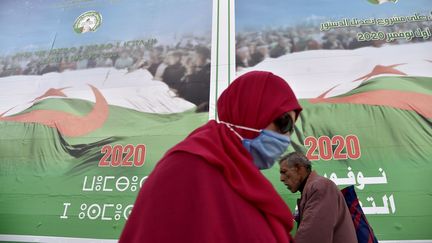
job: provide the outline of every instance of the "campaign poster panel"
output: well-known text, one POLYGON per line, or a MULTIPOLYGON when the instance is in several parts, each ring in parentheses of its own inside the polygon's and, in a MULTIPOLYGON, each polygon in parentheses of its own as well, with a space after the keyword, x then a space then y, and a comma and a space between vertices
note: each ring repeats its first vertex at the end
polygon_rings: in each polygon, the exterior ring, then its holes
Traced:
POLYGON ((167 150, 208 120, 209 83, 210 79, 211 1, 187 0, 111 0, 11 1, 0 1, 0 233, 0 240, 14 240, 14 236, 34 236, 36 241, 40 236, 61 237, 104 239, 118 239, 124 224, 132 209, 137 193, 157 162, 167 150))
MULTIPOLYGON (((431 208, 432 138, 432 2, 427 0, 359 0, 342 2, 325 0, 307 2, 290 0, 259 1, 255 0, 237 0, 235 4, 236 66, 237 75, 253 70, 263 70, 270 71, 286 79, 300 100, 303 110, 296 124, 295 132, 292 136, 293 145, 290 150, 302 151, 312 161, 313 169, 334 182, 341 188, 354 185, 363 209, 379 240, 432 240, 432 212, 431 208)), ((299 194, 291 194, 279 180, 279 168, 277 165, 265 173, 294 212, 299 194)))

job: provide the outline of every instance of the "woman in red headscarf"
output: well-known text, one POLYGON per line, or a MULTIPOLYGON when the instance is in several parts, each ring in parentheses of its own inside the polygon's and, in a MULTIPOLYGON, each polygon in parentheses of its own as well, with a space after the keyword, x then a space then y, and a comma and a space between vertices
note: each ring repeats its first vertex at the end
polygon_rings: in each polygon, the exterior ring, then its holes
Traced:
POLYGON ((212 120, 194 131, 184 140, 169 150, 159 162, 142 187, 131 213, 120 238, 120 242, 204 242, 249 242, 293 242, 290 233, 293 223, 293 217, 288 207, 269 182, 258 170, 271 167, 277 156, 284 152, 289 144, 289 132, 301 109, 295 96, 288 84, 281 78, 269 72, 253 71, 240 76, 222 93, 217 104, 220 123, 212 120))

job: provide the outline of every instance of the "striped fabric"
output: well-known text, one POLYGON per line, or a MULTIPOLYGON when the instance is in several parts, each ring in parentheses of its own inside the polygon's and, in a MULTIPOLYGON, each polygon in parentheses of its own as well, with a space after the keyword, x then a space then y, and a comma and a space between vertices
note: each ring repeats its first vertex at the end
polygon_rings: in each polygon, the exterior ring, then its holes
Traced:
POLYGON ((372 228, 369 224, 363 211, 360 205, 353 185, 345 188, 341 190, 343 194, 348 207, 356 230, 357 238, 359 243, 379 243, 375 236, 372 228))

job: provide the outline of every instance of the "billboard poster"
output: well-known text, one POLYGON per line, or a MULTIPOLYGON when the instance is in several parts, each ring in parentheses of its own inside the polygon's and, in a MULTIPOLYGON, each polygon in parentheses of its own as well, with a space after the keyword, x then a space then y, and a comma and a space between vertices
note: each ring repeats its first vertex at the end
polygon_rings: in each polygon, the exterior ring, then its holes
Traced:
POLYGON ((0 1, 0 158, 0 241, 20 241, 24 236, 27 241, 53 239, 54 243, 67 239, 118 239, 124 224, 133 207, 137 193, 156 163, 168 149, 181 140, 193 130, 208 120, 212 7, 210 1, 188 0, 165 1, 151 0, 111 0, 11 1, 0 1))
MULTIPOLYGON (((427 0, 360 0, 343 2, 324 0, 308 2, 285 0, 262 1, 254 0, 236 0, 235 5, 235 62, 237 75, 253 70, 271 71, 287 80, 301 102, 304 109, 296 124, 295 133, 292 137, 294 149, 305 153, 312 162, 313 168, 320 174, 330 179, 341 188, 354 185, 363 209, 379 240, 432 240, 430 228, 432 221, 431 175, 432 169, 432 37, 432 2, 427 0)), ((279 180, 279 167, 275 166, 265 173, 294 212, 299 195, 291 194, 279 180)))

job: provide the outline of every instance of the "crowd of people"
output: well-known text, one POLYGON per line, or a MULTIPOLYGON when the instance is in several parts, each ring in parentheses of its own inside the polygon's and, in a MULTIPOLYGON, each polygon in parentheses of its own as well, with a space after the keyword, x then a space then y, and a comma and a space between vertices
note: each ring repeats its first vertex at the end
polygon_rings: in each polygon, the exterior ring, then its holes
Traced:
POLYGON ((116 47, 99 51, 97 50, 85 49, 73 54, 64 53, 53 58, 41 57, 33 53, 26 55, 18 54, 0 57, 0 77, 19 75, 41 75, 52 72, 62 72, 68 70, 76 70, 103 67, 112 67, 118 69, 126 69, 130 72, 140 69, 146 69, 153 75, 153 79, 163 81, 181 97, 193 103, 197 106, 197 111, 208 111, 208 106, 210 83, 210 41, 208 38, 188 36, 180 39, 178 42, 172 45, 159 45, 148 48, 143 46, 139 46, 127 47, 129 46, 116 47))
POLYGON ((289 53, 311 50, 326 49, 354 49, 369 46, 379 47, 387 43, 392 45, 410 42, 419 42, 432 40, 432 38, 428 38, 416 37, 411 40, 403 39, 399 39, 387 42, 384 38, 375 38, 378 40, 366 40, 362 41, 361 33, 368 33, 381 31, 383 33, 401 32, 411 30, 415 31, 419 28, 423 30, 427 28, 432 29, 432 21, 426 22, 414 22, 384 27, 380 27, 376 25, 362 26, 358 28, 341 28, 324 31, 320 31, 320 25, 316 24, 299 25, 294 27, 282 27, 275 29, 268 29, 260 31, 246 31, 238 33, 236 37, 236 69, 239 70, 246 67, 252 67, 259 63, 268 57, 275 58, 282 56, 289 53))

